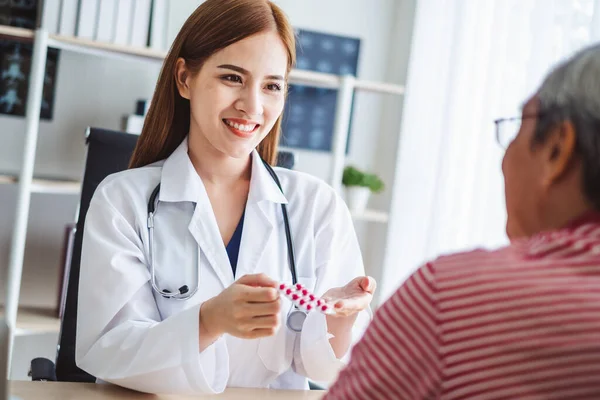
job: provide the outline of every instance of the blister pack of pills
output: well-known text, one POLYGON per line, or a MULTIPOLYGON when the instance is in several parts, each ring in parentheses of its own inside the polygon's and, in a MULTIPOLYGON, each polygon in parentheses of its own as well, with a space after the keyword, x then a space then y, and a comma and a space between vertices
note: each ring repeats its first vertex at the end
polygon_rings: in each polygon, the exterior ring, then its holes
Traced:
POLYGON ((293 304, 303 311, 308 312, 317 311, 328 315, 336 313, 332 305, 312 293, 307 289, 298 283, 293 285, 282 283, 278 287, 281 294, 293 302, 293 304))

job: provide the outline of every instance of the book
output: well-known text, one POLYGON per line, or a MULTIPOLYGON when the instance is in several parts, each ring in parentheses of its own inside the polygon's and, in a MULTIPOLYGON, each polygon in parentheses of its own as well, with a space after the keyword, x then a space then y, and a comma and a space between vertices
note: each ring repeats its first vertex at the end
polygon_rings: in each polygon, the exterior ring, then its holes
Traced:
POLYGON ((99 3, 98 0, 80 0, 80 5, 78 14, 77 25, 77 36, 83 38, 90 39, 94 39, 96 34, 97 24, 97 19, 99 7, 99 3))
POLYGON ((131 29, 131 25, 133 18, 133 0, 118 0, 115 21, 115 30, 113 39, 113 43, 121 45, 128 45, 129 43, 131 29))
POLYGON ((147 47, 150 22, 151 4, 151 0, 134 0, 133 10, 133 15, 131 33, 129 44, 136 47, 147 47))
POLYGON ((97 21, 96 40, 103 42, 112 42, 115 30, 115 23, 117 8, 117 4, 118 0, 101 0, 100 2, 97 21))
POLYGON ((59 22, 61 10, 61 0, 44 0, 40 3, 42 6, 42 12, 41 27, 48 31, 49 34, 54 34, 58 33, 59 27, 59 22))
POLYGON ((77 19, 78 9, 78 0, 62 0, 59 22, 58 33, 65 36, 75 36, 77 19))
POLYGON ((153 0, 152 5, 149 40, 149 47, 156 50, 167 50, 167 32, 168 4, 167 0, 153 0))

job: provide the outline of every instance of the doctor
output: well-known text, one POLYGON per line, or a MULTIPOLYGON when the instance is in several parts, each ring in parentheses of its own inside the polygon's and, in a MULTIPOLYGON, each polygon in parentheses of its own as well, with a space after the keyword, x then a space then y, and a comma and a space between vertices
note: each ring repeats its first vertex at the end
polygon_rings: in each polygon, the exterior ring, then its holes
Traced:
POLYGON ((370 320, 369 305, 376 285, 372 278, 365 277, 359 247, 348 210, 336 193, 322 181, 303 173, 267 166, 275 161, 288 75, 295 60, 294 31, 280 9, 268 0, 207 0, 189 17, 176 38, 161 71, 145 124, 128 170, 108 177, 99 185, 90 204, 85 227, 79 293, 76 358, 78 366, 103 381, 150 393, 217 393, 229 387, 307 388, 307 380, 330 381, 336 376, 345 357, 370 320), (295 281, 335 302, 336 315, 314 313, 300 315, 287 299, 278 297, 277 282, 291 283, 295 281))

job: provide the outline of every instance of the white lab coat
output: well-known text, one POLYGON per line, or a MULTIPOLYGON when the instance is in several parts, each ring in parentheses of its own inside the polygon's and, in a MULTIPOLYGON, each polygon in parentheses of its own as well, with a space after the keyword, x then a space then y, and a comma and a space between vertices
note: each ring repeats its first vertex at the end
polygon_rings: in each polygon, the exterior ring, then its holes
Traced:
MULTIPOLYGON (((252 156, 252 172, 236 275, 234 276, 207 193, 188 156, 187 138, 168 159, 148 166, 110 175, 99 185, 91 201, 86 220, 82 252, 77 327, 76 364, 99 379, 144 392, 197 394, 222 392, 227 387, 262 387, 296 389, 307 389, 307 378, 321 382, 332 381, 343 364, 335 355, 330 345, 324 315, 310 312, 300 335, 291 331, 284 324, 291 304, 284 299, 281 316, 282 326, 274 337, 247 340, 225 335, 203 351, 199 351, 199 310, 202 303, 218 294, 245 274, 264 273, 277 281, 291 282, 281 204, 287 203, 296 259, 298 281, 320 295, 330 288, 342 286, 355 277, 365 275, 361 255, 349 212, 345 204, 327 184, 305 173, 275 168, 286 195, 281 193, 255 151, 252 156), (163 298, 151 289, 148 256, 147 204, 150 194, 160 181, 161 187, 155 220, 155 260, 158 288, 174 291, 186 283, 192 291, 197 283, 200 288, 191 299, 184 301, 163 298), (199 281, 194 277, 198 268, 199 281)), ((370 309, 360 314, 353 331, 354 340, 359 340, 370 319, 370 309)))

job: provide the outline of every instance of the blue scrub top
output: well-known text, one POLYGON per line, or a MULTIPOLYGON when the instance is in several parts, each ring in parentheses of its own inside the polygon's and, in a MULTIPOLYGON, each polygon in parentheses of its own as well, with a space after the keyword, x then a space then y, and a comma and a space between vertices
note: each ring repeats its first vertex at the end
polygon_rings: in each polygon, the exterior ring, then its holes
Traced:
POLYGON ((226 249, 230 262, 233 272, 235 278, 238 259, 241 240, 244 221, 245 210, 242 216, 234 233, 226 247, 226 249))

